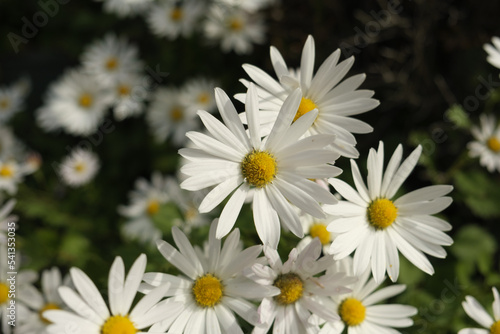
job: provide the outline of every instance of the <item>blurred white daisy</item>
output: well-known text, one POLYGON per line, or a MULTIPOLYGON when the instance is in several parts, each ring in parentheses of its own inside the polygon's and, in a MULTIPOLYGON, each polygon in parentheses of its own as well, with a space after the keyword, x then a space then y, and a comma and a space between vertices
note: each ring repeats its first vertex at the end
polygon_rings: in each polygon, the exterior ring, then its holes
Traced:
POLYGON ((0 210, 0 244, 4 244, 7 242, 8 232, 16 230, 18 217, 14 215, 10 215, 16 203, 16 199, 11 199, 4 203, 0 210))
POLYGON ((368 187, 364 183, 357 164, 351 159, 351 168, 356 190, 345 182, 334 178, 329 179, 330 183, 345 200, 335 205, 324 206, 325 211, 338 217, 329 224, 328 230, 336 234, 330 250, 336 259, 342 259, 354 251, 354 273, 359 277, 369 266, 377 283, 382 282, 386 271, 393 282, 397 280, 399 273, 399 259, 398 250, 410 261, 421 270, 431 275, 435 272, 425 253, 440 258, 446 257, 446 252, 442 246, 449 246, 454 242, 444 231, 451 230, 451 225, 442 219, 432 216, 442 211, 452 203, 452 197, 443 197, 454 188, 448 185, 433 185, 410 192, 394 200, 397 192, 417 163, 423 149, 419 145, 402 164, 402 145, 398 146, 390 160, 384 174, 384 144, 380 142, 378 150, 370 149, 367 163, 368 175, 367 179, 368 187))
POLYGON ((500 171, 500 124, 498 124, 495 116, 483 114, 480 117, 480 126, 473 126, 470 131, 476 140, 468 143, 469 155, 474 158, 479 157, 480 164, 485 167, 486 167, 489 172, 500 171))
POLYGON ((185 38, 190 36, 197 27, 203 13, 205 6, 202 2, 194 0, 185 0, 181 1, 169 0, 161 0, 152 6, 147 16, 148 23, 153 33, 161 37, 166 37, 172 40, 180 36, 185 38))
POLYGON ((13 115, 22 110, 24 106, 24 101, 30 89, 30 83, 29 79, 25 78, 21 78, 16 82, 9 86, 0 87, 0 123, 6 123, 13 115))
POLYGON ((492 65, 500 69, 500 38, 495 36, 493 37, 492 38, 492 44, 484 44, 483 46, 484 50, 488 53, 487 61, 492 65))
MULTIPOLYGON (((313 76, 315 57, 315 46, 313 36, 308 36, 302 52, 300 69, 295 70, 289 69, 282 56, 276 48, 272 46, 270 51, 272 64, 278 79, 277 81, 262 70, 252 65, 244 64, 243 68, 250 77, 258 86, 258 94, 261 102, 262 114, 261 120, 265 135, 269 132, 283 102, 290 93, 299 86, 303 90, 300 104, 296 111, 294 121, 310 111, 316 109, 318 110, 318 115, 305 135, 318 134, 334 134, 338 137, 332 146, 341 154, 346 157, 357 158, 359 154, 356 148, 356 140, 353 133, 368 133, 373 131, 373 127, 362 121, 351 117, 371 110, 379 105, 379 101, 372 98, 374 92, 370 90, 356 90, 366 78, 365 74, 359 74, 342 81, 354 62, 354 56, 338 63, 342 51, 338 48, 322 64, 313 76)), ((242 102, 245 98, 244 94, 239 94, 235 97, 242 102)), ((241 80, 244 85, 249 86, 248 80, 241 80)))
MULTIPOLYGON (((404 284, 393 285, 374 291, 379 287, 381 283, 376 283, 372 277, 369 281, 371 271, 367 269, 351 287, 353 292, 333 297, 334 302, 332 311, 339 314, 341 321, 331 322, 326 323, 319 332, 321 334, 341 334, 347 326, 347 334, 361 334, 384 333, 398 334, 401 333, 393 328, 405 328, 413 325, 413 321, 410 317, 417 314, 417 309, 412 306, 397 304, 374 305, 384 300, 395 296, 403 292, 406 288, 404 284)), ((344 272, 348 275, 353 275, 353 263, 352 258, 348 257, 335 263, 334 271, 344 272)), ((333 269, 331 268, 326 271, 328 276, 328 271, 333 269)))
POLYGON ((109 89, 104 89, 100 82, 96 78, 76 69, 68 71, 56 82, 50 86, 44 105, 37 112, 37 121, 40 127, 47 131, 52 131, 61 128, 69 134, 85 136, 94 133, 104 117, 106 111, 112 102, 112 95, 109 89))
POLYGON ((494 302, 493 300, 492 306, 494 318, 491 317, 488 313, 474 297, 470 296, 466 296, 466 300, 462 304, 463 307, 468 316, 470 317, 484 328, 466 328, 459 331, 458 334, 500 334, 500 297, 497 289, 494 286, 492 289, 494 297, 494 302))
POLYGON ((324 148, 336 138, 330 135, 322 135, 299 140, 314 120, 317 112, 312 112, 301 120, 292 124, 292 120, 300 100, 301 93, 299 89, 293 92, 285 102, 270 135, 263 141, 261 137, 258 103, 255 87, 251 85, 248 91, 245 109, 249 118, 248 133, 244 128, 232 103, 224 91, 216 88, 216 101, 223 120, 224 124, 205 111, 199 111, 198 114, 210 134, 206 135, 198 132, 189 132, 185 135, 194 143, 195 148, 184 148, 178 152, 190 162, 181 167, 181 172, 189 176, 185 181, 181 183, 181 188, 194 191, 214 186, 201 203, 199 209, 201 213, 209 212, 230 195, 229 199, 221 213, 217 234, 218 239, 224 236, 232 229, 249 192, 253 190, 253 216, 257 232, 264 245, 276 248, 280 237, 280 222, 293 233, 299 237, 303 236, 302 226, 294 206, 318 218, 324 218, 325 214, 318 202, 333 204, 337 201, 333 195, 310 179, 337 175, 341 172, 340 168, 331 165, 339 155, 324 148))
POLYGON ((160 88, 153 93, 152 101, 147 111, 146 119, 156 140, 161 143, 170 137, 173 144, 177 146, 181 146, 187 141, 186 134, 187 131, 194 130, 200 127, 200 123, 196 115, 196 110, 188 108, 181 100, 181 95, 178 89, 172 87, 168 88, 160 88))
POLYGON ((59 310, 47 310, 42 314, 51 324, 47 328, 48 333, 66 333, 69 328, 73 333, 102 334, 146 333, 141 331, 151 325, 177 313, 174 307, 180 307, 176 304, 168 304, 159 302, 168 286, 163 286, 151 292, 148 296, 142 297, 138 303, 132 308, 132 304, 137 293, 146 265, 146 256, 142 253, 133 264, 127 276, 125 276, 125 267, 121 257, 116 257, 109 272, 108 287, 109 309, 96 286, 84 272, 77 268, 70 268, 70 274, 76 290, 66 287, 58 287, 59 295, 71 311, 59 310))
POLYGON ((95 78, 101 85, 110 86, 114 86, 119 78, 124 75, 137 74, 142 68, 142 63, 138 57, 138 50, 136 46, 130 45, 125 38, 119 38, 113 34, 107 34, 104 38, 96 41, 86 48, 81 57, 81 59, 84 71, 95 78))
POLYGON ((150 296, 152 287, 170 285, 165 294, 167 298, 166 304, 173 302, 181 302, 180 313, 178 317, 168 319, 152 326, 151 331, 163 332, 167 330, 171 333, 204 334, 207 327, 214 333, 244 334, 234 314, 235 313, 250 324, 255 325, 258 319, 256 308, 248 299, 259 301, 263 298, 277 293, 276 289, 262 287, 242 275, 242 271, 247 267, 252 266, 261 252, 263 246, 257 245, 241 250, 239 248, 240 231, 236 228, 228 237, 221 249, 221 240, 215 237, 217 221, 214 221, 210 229, 208 247, 208 256, 194 249, 185 235, 176 227, 172 227, 172 234, 178 250, 165 241, 158 241, 158 249, 167 260, 181 271, 183 275, 175 276, 157 272, 147 273, 143 276, 145 283, 141 289, 150 296))
POLYGON ((69 155, 64 158, 59 167, 59 173, 64 183, 72 187, 78 187, 89 183, 95 176, 100 166, 98 156, 90 151, 82 148, 76 148, 71 151, 69 155))
POLYGON ((298 243, 297 248, 300 251, 317 237, 322 245, 323 254, 330 254, 330 246, 333 240, 334 240, 335 234, 327 230, 327 227, 334 218, 333 216, 329 215, 322 219, 320 217, 319 219, 308 214, 303 212, 299 212, 299 217, 303 228, 304 236, 300 242, 298 243))
POLYGON ((13 160, 0 160, 0 190, 5 190, 10 196, 16 193, 18 188, 18 184, 22 181, 23 177, 26 173, 22 165, 13 160))
POLYGON ((64 308, 64 304, 58 292, 58 288, 63 285, 61 274, 59 269, 55 267, 42 271, 41 283, 42 293, 33 287, 30 287, 25 294, 25 301, 28 312, 27 314, 20 315, 20 323, 16 328, 16 334, 32 334, 30 333, 44 334, 49 333, 45 330, 50 323, 44 316, 43 312, 47 310, 56 310, 64 308))
POLYGON ((320 257, 322 247, 318 239, 315 239, 300 252, 294 248, 290 253, 287 261, 283 264, 277 251, 268 247, 264 248, 265 255, 269 263, 269 266, 257 263, 252 266, 251 271, 247 271, 247 276, 263 286, 279 287, 280 293, 273 297, 264 298, 259 308, 260 324, 253 329, 253 334, 266 334, 274 323, 273 333, 291 334, 296 333, 317 333, 319 329, 317 323, 310 320, 312 315, 316 316, 326 321, 336 321, 340 319, 338 315, 329 311, 327 305, 332 304, 330 297, 352 291, 345 286, 353 283, 355 279, 340 272, 317 276, 335 263, 331 256, 320 257))
POLYGON ((277 1, 274 0, 215 0, 215 3, 221 6, 232 7, 237 7, 252 13, 265 8, 277 1))
POLYGON ((158 172, 154 171, 151 177, 151 182, 143 178, 139 178, 135 183, 135 189, 129 193, 130 204, 126 206, 118 206, 118 212, 128 219, 122 227, 122 231, 125 236, 131 239, 136 239, 142 243, 147 244, 151 244, 162 237, 162 233, 155 225, 153 219, 158 213, 162 205, 168 202, 170 198, 168 194, 168 186, 167 179, 158 172))
POLYGON ((244 10, 237 7, 230 8, 230 7, 213 4, 210 8, 204 26, 204 33, 208 40, 219 43, 223 52, 227 53, 234 50, 238 54, 250 54, 253 50, 253 44, 262 44, 265 39, 265 27, 262 17, 257 13, 251 14, 244 10))
POLYGON ((148 9, 153 2, 153 0, 96 0, 104 2, 103 7, 105 12, 115 14, 121 17, 130 17, 142 14, 148 9))
POLYGON ((209 112, 213 112, 216 106, 215 101, 214 90, 216 86, 214 81, 204 78, 195 78, 197 79, 192 79, 185 83, 180 93, 182 102, 186 107, 195 111, 200 110, 204 110, 209 112))
POLYGON ((125 74, 118 77, 112 89, 114 102, 113 109, 114 117, 119 121, 132 116, 136 116, 142 113, 145 107, 145 103, 148 99, 150 90, 149 83, 145 76, 134 73, 125 74))

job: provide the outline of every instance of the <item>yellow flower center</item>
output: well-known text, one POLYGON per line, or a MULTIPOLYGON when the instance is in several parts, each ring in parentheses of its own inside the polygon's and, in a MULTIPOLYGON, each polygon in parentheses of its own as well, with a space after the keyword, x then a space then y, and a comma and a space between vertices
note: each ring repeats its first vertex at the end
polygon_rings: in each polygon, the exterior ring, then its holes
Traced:
POLYGON ((198 102, 201 104, 207 104, 209 102, 210 98, 209 94, 204 92, 203 92, 198 95, 198 102))
POLYGON ((368 219, 369 223, 377 229, 384 229, 390 226, 396 219, 398 210, 391 200, 384 198, 380 198, 373 201, 369 206, 367 211, 368 219))
POLYGON ((220 280, 216 277, 211 274, 207 274, 203 276, 198 278, 194 283, 192 290, 194 298, 198 305, 202 307, 212 307, 219 303, 223 295, 223 286, 220 280))
POLYGON ((80 106, 85 107, 83 108, 88 108, 92 105, 93 101, 93 99, 91 95, 87 93, 82 93, 79 98, 79 102, 80 106))
POLYGON ((171 19, 174 21, 180 21, 183 17, 183 13, 182 9, 178 8, 174 8, 170 14, 171 19))
POLYGON ((493 324, 490 328, 490 334, 500 334, 500 320, 493 323, 493 324))
POLYGON ((301 278, 297 274, 293 273, 287 273, 278 276, 274 282, 274 286, 280 288, 281 293, 273 298, 281 305, 286 305, 294 303, 302 297, 303 293, 303 282, 301 278))
POLYGON ((127 96, 129 95, 131 90, 129 86, 124 84, 118 86, 118 94, 121 96, 127 96))
POLYGON ((6 303, 8 300, 8 294, 9 290, 8 286, 4 283, 0 283, 0 305, 6 303))
POLYGON ((188 221, 193 219, 197 216, 198 212, 198 209, 195 207, 191 206, 185 211, 184 216, 185 220, 189 220, 188 221))
POLYGON ((175 107, 171 109, 170 112, 171 119, 175 122, 181 121, 182 120, 184 116, 183 111, 180 107, 175 107))
POLYGON ((364 321, 366 312, 365 306, 358 300, 354 298, 347 298, 340 304, 338 312, 341 319, 346 325, 351 326, 356 326, 360 324, 364 321))
POLYGON ((118 59, 116 57, 112 57, 108 59, 105 65, 106 69, 111 71, 117 68, 118 66, 118 59))
POLYGON ((109 317, 101 328, 101 334, 134 334, 138 332, 134 325, 127 316, 116 315, 109 317))
POLYGON ((319 223, 314 223, 310 228, 309 233, 312 238, 314 238, 318 237, 321 243, 324 245, 328 244, 330 241, 330 233, 327 229, 326 225, 319 223))
POLYGON ((1 100, 0 101, 0 109, 6 109, 8 108, 10 104, 8 99, 3 99, 1 100))
POLYGON ((44 307, 39 310, 39 314, 40 320, 46 324, 50 324, 51 322, 43 316, 43 312, 49 310, 59 310, 60 308, 57 304, 53 303, 47 303, 44 307))
POLYGON ((310 111, 318 108, 316 104, 311 100, 303 97, 301 100, 301 101, 293 121, 294 122, 302 116, 310 111))
POLYGON ((148 214, 148 215, 152 216, 156 214, 159 211, 160 205, 159 201, 155 200, 150 200, 147 206, 146 210, 148 214))
POLYGON ((75 164, 74 169, 76 172, 80 173, 84 171, 86 166, 85 165, 83 162, 80 162, 75 164))
POLYGON ((256 187, 261 188, 265 186, 271 182, 275 178, 277 170, 277 164, 276 160, 273 155, 265 151, 258 151, 254 150, 245 156, 241 164, 242 175, 248 183, 256 187))
POLYGON ((13 169, 9 166, 7 165, 3 165, 0 169, 0 176, 8 178, 12 177, 12 176, 14 173, 13 169))
POLYGON ((500 152, 500 140, 493 136, 487 140, 487 145, 490 150, 496 153, 500 152))
POLYGON ((230 20, 228 24, 230 30, 235 31, 240 31, 243 27, 243 22, 240 20, 236 18, 234 18, 230 20))

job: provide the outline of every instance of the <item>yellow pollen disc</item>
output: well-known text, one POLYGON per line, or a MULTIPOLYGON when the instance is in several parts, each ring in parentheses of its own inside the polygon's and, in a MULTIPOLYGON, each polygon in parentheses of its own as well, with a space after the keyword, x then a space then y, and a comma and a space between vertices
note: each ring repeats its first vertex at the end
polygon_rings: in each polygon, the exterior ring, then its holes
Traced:
POLYGON ((0 169, 0 176, 5 177, 11 177, 14 173, 12 169, 12 168, 7 165, 3 165, 0 169))
POLYGON ((208 94, 204 92, 198 95, 198 99, 197 99, 200 104, 207 104, 209 102, 210 98, 209 94, 208 94))
POLYGON ((230 20, 228 25, 230 29, 230 30, 235 31, 240 31, 243 27, 243 22, 242 24, 241 20, 235 18, 230 20))
POLYGON ((294 303, 302 297, 303 293, 303 282, 301 278, 297 274, 293 273, 286 273, 278 276, 273 285, 279 288, 281 292, 279 295, 274 297, 277 303, 282 305, 286 305, 294 303))
POLYGON ((101 334, 133 334, 137 333, 137 330, 133 324, 127 316, 116 315, 118 316, 113 316, 109 317, 101 328, 101 334))
POLYGON ((174 8, 170 14, 170 16, 173 21, 177 21, 181 20, 183 16, 183 12, 182 9, 178 8, 174 8))
POLYGON ((6 303, 8 300, 8 294, 9 290, 8 286, 4 283, 0 283, 0 305, 6 303))
POLYGON ((360 324, 364 321, 365 317, 366 309, 364 305, 358 300, 354 298, 347 298, 340 304, 338 312, 341 319, 346 325, 351 326, 356 326, 360 324))
POLYGON ((369 223, 377 229, 384 229, 390 226, 396 219, 398 210, 391 200, 384 198, 380 198, 371 202, 369 206, 367 211, 368 219, 369 223))
POLYGON ((496 153, 500 152, 500 140, 493 136, 487 140, 487 145, 490 150, 496 153))
POLYGON ((194 298, 198 305, 202 307, 212 307, 219 303, 223 295, 223 287, 221 281, 217 278, 211 274, 207 274, 195 280, 192 290, 194 298))
POLYGON ((113 70, 117 68, 118 66, 118 59, 116 57, 112 57, 108 59, 105 65, 108 70, 113 70))
POLYGON ((309 233, 312 238, 314 238, 318 237, 321 243, 324 245, 328 244, 330 241, 330 233, 327 229, 326 225, 319 223, 314 223, 310 228, 309 233))
POLYGON ((0 100, 0 109, 7 109, 9 106, 10 105, 9 100, 5 99, 1 99, 3 100, 0 100))
POLYGON ((146 210, 148 214, 148 215, 152 216, 156 214, 159 210, 160 206, 160 203, 156 200, 151 200, 148 204, 146 210))
POLYGON ((91 95, 87 93, 83 93, 79 98, 79 102, 80 106, 85 107, 83 108, 88 108, 92 105, 93 101, 93 99, 91 95))
POLYGON ((182 109, 178 107, 175 107, 171 109, 170 112, 171 119, 176 122, 177 122, 183 119, 183 111, 182 109))
POLYGON ((43 316, 43 312, 49 310, 59 310, 60 308, 57 304, 53 303, 47 303, 43 308, 39 310, 39 316, 41 321, 47 324, 48 324, 52 323, 44 317, 43 316))
POLYGON ((128 96, 130 93, 130 87, 127 85, 119 85, 118 90, 118 94, 121 96, 128 96))
POLYGON ((80 172, 79 173, 84 171, 85 169, 85 164, 80 162, 80 163, 75 164, 74 169, 76 172, 80 172))
POLYGON ((198 213, 198 209, 195 207, 189 207, 185 212, 184 214, 185 220, 190 220, 194 219, 197 215, 198 213))
POLYGON ((261 188, 272 182, 276 175, 277 169, 277 164, 276 160, 273 155, 267 152, 263 151, 258 151, 254 150, 245 156, 241 164, 242 175, 248 183, 256 187, 261 188))
POLYGON ((490 334, 500 334, 500 320, 493 323, 493 324, 490 328, 490 334))
POLYGON ((301 101, 293 121, 294 122, 302 116, 310 111, 318 108, 316 104, 311 100, 303 97, 301 100, 301 101))

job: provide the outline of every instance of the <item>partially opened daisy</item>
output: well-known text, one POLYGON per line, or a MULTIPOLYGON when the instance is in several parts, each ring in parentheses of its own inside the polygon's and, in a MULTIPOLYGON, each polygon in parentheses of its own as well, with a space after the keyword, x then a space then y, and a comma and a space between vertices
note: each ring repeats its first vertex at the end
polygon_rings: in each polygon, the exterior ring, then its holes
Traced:
POLYGON ((217 231, 217 239, 225 236, 233 227, 248 193, 253 190, 253 215, 257 233, 264 244, 276 248, 280 237, 280 222, 296 235, 302 237, 303 231, 295 206, 312 215, 321 218, 326 217, 319 202, 332 204, 337 202, 334 195, 310 179, 339 175, 342 170, 330 164, 339 156, 325 147, 334 141, 335 137, 331 135, 314 136, 299 141, 316 116, 315 110, 292 125, 292 120, 299 103, 301 94, 300 90, 294 91, 285 102, 270 135, 263 141, 260 127, 258 102, 255 87, 250 86, 247 96, 246 109, 249 120, 248 133, 244 128, 232 103, 222 90, 216 88, 216 101, 223 120, 224 124, 205 111, 197 112, 210 135, 190 131, 186 134, 193 143, 195 148, 184 148, 178 152, 189 161, 180 170, 189 177, 181 184, 181 188, 193 191, 215 186, 206 196, 199 207, 200 212, 209 212, 231 194, 230 198, 222 211, 217 231))
POLYGON ((170 0, 160 0, 151 7, 147 15, 147 20, 152 31, 157 35, 161 37, 166 37, 172 40, 180 36, 185 37, 189 37, 195 29, 203 14, 205 5, 201 2, 193 0, 176 1, 170 0))
POLYGON ((480 117, 480 126, 473 126, 470 131, 476 140, 468 143, 469 155, 474 158, 478 157, 481 165, 487 168, 489 172, 500 171, 500 126, 495 117, 496 116, 483 114, 480 117))
POLYGON ((95 176, 100 167, 99 159, 96 154, 88 150, 79 147, 72 150, 70 154, 64 158, 59 167, 59 174, 64 183, 72 187, 78 187, 89 183, 95 176))
POLYGON ((331 256, 321 257, 321 245, 318 239, 315 239, 300 252, 294 248, 290 253, 287 261, 283 264, 277 251, 268 247, 263 248, 268 262, 269 266, 257 262, 246 275, 262 285, 279 288, 281 294, 271 297, 264 298, 259 308, 260 324, 255 327, 253 334, 266 334, 274 323, 273 333, 289 334, 296 333, 317 333, 319 329, 317 321, 310 321, 311 316, 319 317, 325 321, 339 321, 339 316, 335 313, 330 312, 326 306, 332 302, 329 297, 350 292, 346 286, 352 284, 356 279, 339 272, 331 273, 327 275, 321 275, 325 270, 334 265, 335 261, 331 256))
POLYGON ((484 44, 483 46, 484 50, 488 53, 487 61, 492 65, 500 69, 500 38, 496 36, 492 37, 492 44, 484 44))
MULTIPOLYGON (((412 306, 397 304, 378 304, 385 299, 391 298, 403 292, 406 288, 404 284, 393 285, 377 290, 381 283, 376 283, 373 278, 369 279, 371 274, 370 270, 366 270, 359 278, 359 280, 349 287, 352 288, 352 292, 333 297, 334 304, 331 311, 339 314, 341 321, 329 322, 324 325, 319 333, 322 334, 340 334, 347 327, 347 334, 401 333, 393 328, 404 328, 412 325, 413 321, 410 317, 417 314, 417 309, 412 306)), ((353 275, 353 262, 351 257, 347 257, 342 260, 337 262, 334 266, 326 271, 332 270, 344 272, 348 275, 353 275)))
POLYGON ((201 109, 209 112, 213 112, 216 106, 215 101, 214 90, 216 86, 214 81, 204 78, 196 78, 188 81, 184 85, 180 92, 181 96, 180 98, 182 102, 188 109, 192 109, 196 111, 201 109))
POLYGON ((474 297, 470 296, 466 296, 466 300, 462 304, 463 307, 468 316, 470 317, 484 328, 466 328, 459 331, 458 334, 500 334, 500 297, 497 289, 494 286, 492 289, 494 297, 494 300, 492 304, 494 319, 488 313, 479 303, 474 297))
POLYGON ((204 27, 204 33, 209 41, 214 41, 219 43, 223 52, 227 53, 234 50, 237 54, 250 54, 253 50, 253 44, 262 44, 265 39, 265 26, 262 17, 257 13, 250 13, 238 7, 221 6, 220 4, 213 4, 209 9, 206 21, 204 27))
POLYGON ((443 232, 452 229, 449 223, 433 215, 440 212, 450 205, 453 199, 445 197, 454 187, 447 185, 437 185, 425 187, 395 198, 396 193, 417 163, 423 148, 418 146, 402 164, 402 145, 398 146, 384 171, 384 146, 381 141, 378 150, 371 149, 368 158, 368 187, 364 183, 356 163, 351 159, 351 167, 356 190, 345 182, 334 178, 329 179, 330 183, 345 200, 331 206, 325 206, 325 212, 337 216, 328 226, 328 230, 337 234, 330 248, 336 259, 341 259, 354 252, 354 272, 358 277, 370 266, 376 283, 382 282, 386 271, 393 282, 397 280, 399 273, 399 251, 416 266, 423 271, 432 275, 435 271, 424 253, 443 259, 447 255, 442 246, 449 246, 454 241, 443 232))
POLYGON ((335 235, 331 232, 327 230, 327 227, 334 217, 329 215, 325 218, 316 218, 306 213, 300 212, 299 216, 301 221, 304 233, 304 236, 297 246, 297 249, 301 250, 317 237, 322 245, 322 249, 324 254, 329 254, 330 250, 330 246, 333 240, 335 235))
POLYGON ((177 313, 175 308, 176 304, 168 304, 159 302, 165 292, 166 286, 161 287, 153 291, 147 296, 142 297, 133 308, 132 305, 146 267, 146 256, 142 253, 131 267, 129 273, 125 276, 125 267, 121 257, 116 257, 111 267, 108 282, 109 309, 98 289, 87 275, 78 268, 70 268, 70 274, 76 290, 66 287, 59 287, 58 291, 60 296, 70 310, 48 310, 43 313, 44 318, 51 322, 46 331, 53 334, 66 333, 69 328, 74 333, 99 334, 125 334, 145 333, 140 330, 147 328, 153 324, 177 313))
POLYGON ((130 17, 142 14, 146 11, 153 2, 153 0, 96 0, 104 2, 103 7, 104 11, 108 13, 112 13, 117 15, 120 17, 130 17))
MULTIPOLYGON (((318 114, 305 135, 320 134, 334 134, 338 137, 333 146, 344 156, 357 158, 359 154, 355 147, 356 141, 353 133, 368 133, 373 131, 372 127, 364 122, 352 117, 373 109, 379 105, 379 101, 372 98, 374 92, 370 90, 356 90, 366 78, 365 74, 356 75, 342 81, 354 62, 354 57, 338 63, 341 52, 339 48, 325 60, 313 76, 315 57, 315 47, 313 37, 309 36, 303 48, 300 69, 295 70, 289 69, 284 59, 278 50, 272 46, 270 51, 272 64, 277 76, 278 81, 260 69, 255 66, 247 64, 242 66, 250 77, 258 86, 258 93, 261 103, 262 113, 261 122, 264 134, 268 133, 286 97, 299 86, 302 91, 301 101, 295 112, 294 121, 312 110, 317 110, 318 114)), ((244 96, 240 94, 235 97, 240 101, 244 101, 244 96)), ((242 80, 243 84, 249 86, 248 80, 242 80)))
POLYGON ((97 79, 101 85, 109 86, 113 86, 121 76, 138 73, 142 68, 142 63, 138 57, 138 50, 136 46, 129 44, 126 39, 120 38, 113 34, 107 34, 104 38, 96 41, 86 48, 81 57, 84 70, 90 75, 97 79))
POLYGON ((221 249, 221 240, 215 237, 217 221, 213 221, 210 231, 206 255, 194 249, 187 238, 177 227, 173 227, 172 234, 178 250, 165 241, 158 241, 158 249, 167 260, 181 271, 182 275, 175 276, 159 272, 145 273, 144 278, 145 283, 142 290, 148 295, 155 292, 150 289, 156 286, 162 287, 166 284, 170 286, 166 291, 167 303, 180 302, 183 306, 178 306, 180 313, 178 317, 168 319, 152 326, 151 331, 166 331, 178 334, 198 334, 211 333, 244 334, 235 317, 235 313, 243 319, 253 325, 257 323, 258 317, 255 305, 248 300, 260 301, 265 297, 278 293, 277 289, 262 287, 242 275, 242 271, 246 268, 253 265, 261 252, 263 246, 257 245, 241 250, 239 229, 235 229, 227 238, 221 249))

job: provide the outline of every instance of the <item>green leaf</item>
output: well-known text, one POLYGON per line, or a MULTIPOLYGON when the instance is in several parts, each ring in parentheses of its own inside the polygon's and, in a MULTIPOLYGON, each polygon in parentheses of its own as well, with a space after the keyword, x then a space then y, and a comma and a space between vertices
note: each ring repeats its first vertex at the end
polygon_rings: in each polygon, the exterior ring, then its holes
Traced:
POLYGON ((453 123, 456 127, 464 129, 469 129, 471 126, 471 122, 467 112, 459 105, 452 105, 445 113, 445 117, 453 123))

